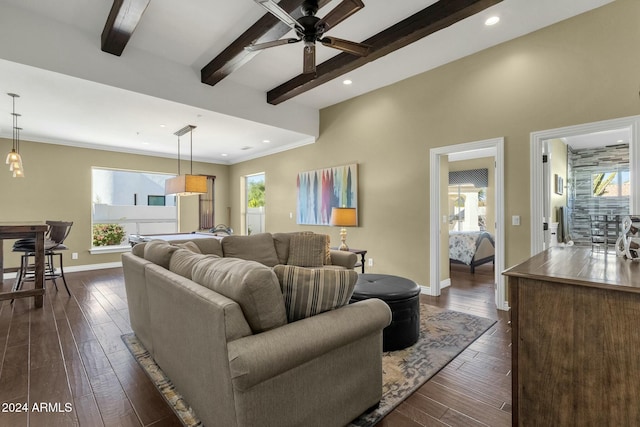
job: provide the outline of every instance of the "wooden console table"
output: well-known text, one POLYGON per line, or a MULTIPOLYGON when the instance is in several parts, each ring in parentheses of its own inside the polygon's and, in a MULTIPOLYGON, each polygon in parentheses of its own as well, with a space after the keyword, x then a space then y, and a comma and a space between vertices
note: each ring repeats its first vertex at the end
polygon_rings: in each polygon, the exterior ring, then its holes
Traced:
POLYGON ((4 255, 3 248, 4 240, 27 238, 35 238, 35 289, 21 290, 0 293, 0 301, 4 300, 29 297, 34 297, 34 304, 36 308, 43 307, 43 296, 45 292, 44 285, 45 262, 44 257, 44 246, 45 234, 48 228, 47 224, 39 223, 4 223, 0 222, 0 284, 3 284, 4 269, 4 255))
POLYGON ((565 247, 553 247, 504 272, 508 277, 512 327, 512 348, 513 426, 569 426, 640 425, 640 406, 636 402, 640 392, 640 358, 637 353, 640 345, 640 263, 622 259, 610 253, 594 252, 587 248, 565 247))

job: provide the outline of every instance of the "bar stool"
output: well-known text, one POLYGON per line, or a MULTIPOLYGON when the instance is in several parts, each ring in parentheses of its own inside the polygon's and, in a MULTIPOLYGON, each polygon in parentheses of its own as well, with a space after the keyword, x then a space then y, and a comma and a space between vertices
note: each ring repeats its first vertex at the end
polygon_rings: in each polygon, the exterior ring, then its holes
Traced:
MULTIPOLYGON (((56 279, 62 278, 66 290, 69 296, 71 295, 64 275, 62 253, 57 251, 69 249, 63 243, 70 231, 73 222, 57 221, 45 221, 49 228, 45 237, 45 280, 52 280, 57 291, 58 290, 56 279), (56 272, 54 261, 54 256, 58 257, 60 272, 56 272)), ((23 252, 17 278, 13 290, 19 290, 24 282, 34 280, 35 276, 35 265, 29 260, 33 257, 35 260, 35 239, 21 239, 16 241, 12 249, 13 252, 23 252)))

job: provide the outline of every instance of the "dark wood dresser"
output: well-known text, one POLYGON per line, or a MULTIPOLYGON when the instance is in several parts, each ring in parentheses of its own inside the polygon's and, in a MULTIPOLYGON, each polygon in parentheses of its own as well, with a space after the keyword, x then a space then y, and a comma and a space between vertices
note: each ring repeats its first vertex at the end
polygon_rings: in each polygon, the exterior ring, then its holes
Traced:
POLYGON ((553 247, 504 272, 508 280, 512 324, 513 426, 640 426, 640 263, 622 259, 612 254, 593 252, 589 249, 572 247, 553 247))

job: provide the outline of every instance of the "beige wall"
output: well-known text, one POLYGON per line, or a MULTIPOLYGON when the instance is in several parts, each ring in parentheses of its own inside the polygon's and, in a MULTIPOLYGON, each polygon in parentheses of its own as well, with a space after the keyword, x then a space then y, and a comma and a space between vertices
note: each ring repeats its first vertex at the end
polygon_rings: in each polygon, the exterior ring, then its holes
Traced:
MULTIPOLYGON (((267 230, 301 230, 289 216, 296 206, 296 174, 301 171, 356 162, 359 166, 359 198, 360 226, 349 230, 349 246, 367 249, 375 261, 373 272, 399 274, 429 286, 429 148, 500 137, 505 137, 505 216, 521 215, 521 226, 505 225, 506 267, 528 258, 530 245, 530 197, 529 156, 530 132, 639 114, 640 56, 635 53, 640 45, 640 2, 636 0, 619 0, 601 8, 387 87, 322 110, 320 138, 313 145, 232 166, 230 174, 232 208, 240 206, 237 188, 242 175, 264 171, 267 179, 267 230)), ((339 230, 324 227, 304 227, 330 233, 335 245, 339 230)), ((234 214, 235 227, 239 216, 234 214)))
MULTIPOLYGON (((22 141, 21 148, 25 170, 25 179, 14 179, 6 166, 0 169, 0 221, 43 221, 47 219, 73 221, 74 225, 66 243, 70 250, 64 253, 64 262, 66 266, 106 263, 120 261, 120 253, 110 254, 91 255, 89 251, 91 244, 91 167, 95 166, 113 168, 154 172, 175 173, 177 168, 175 159, 136 155, 78 148, 51 144, 22 141), (71 260, 71 252, 78 252, 79 256, 78 260, 71 260)), ((228 205, 228 166, 215 165, 195 162, 193 172, 217 176, 215 211, 220 215, 225 212, 228 205)), ((196 197, 188 197, 181 203, 180 216, 180 230, 191 231, 198 225, 198 206, 196 197)), ((5 265, 11 267, 19 265, 19 258, 11 253, 12 240, 4 243, 5 265)), ((1 152, 5 154, 10 150, 11 140, 0 139, 1 152)))
POLYGON ((555 189, 555 175, 562 177, 565 187, 568 183, 567 166, 568 162, 567 153, 567 145, 562 141, 558 139, 549 140, 550 155, 550 177, 551 175, 550 190, 550 205, 551 213, 550 211, 551 222, 558 222, 557 209, 559 207, 566 206, 567 202, 567 193, 566 188, 563 188, 562 195, 556 194, 555 189))

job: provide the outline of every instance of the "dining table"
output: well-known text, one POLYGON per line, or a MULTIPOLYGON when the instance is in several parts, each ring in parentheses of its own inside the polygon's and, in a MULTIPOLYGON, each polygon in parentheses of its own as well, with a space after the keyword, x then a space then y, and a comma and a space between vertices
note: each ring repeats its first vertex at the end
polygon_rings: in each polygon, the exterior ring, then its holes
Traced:
POLYGON ((34 307, 39 308, 43 306, 43 296, 45 292, 44 284, 45 272, 45 257, 44 250, 45 234, 49 228, 44 222, 0 222, 0 286, 4 281, 4 271, 17 271, 17 268, 13 268, 5 269, 4 262, 4 240, 15 240, 25 238, 31 238, 35 239, 35 264, 34 269, 35 277, 34 281, 35 285, 33 289, 15 290, 0 292, 0 301, 21 298, 34 297, 34 307))

